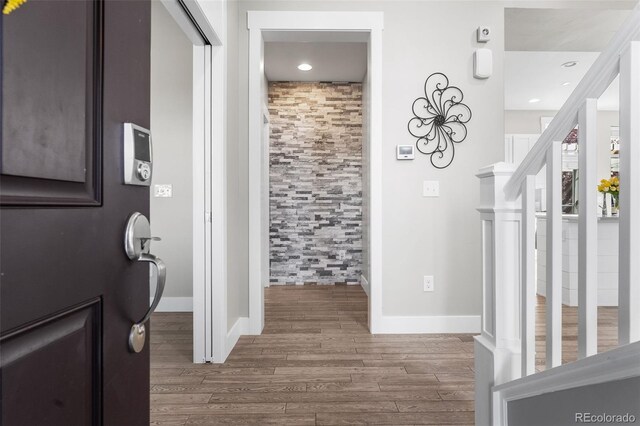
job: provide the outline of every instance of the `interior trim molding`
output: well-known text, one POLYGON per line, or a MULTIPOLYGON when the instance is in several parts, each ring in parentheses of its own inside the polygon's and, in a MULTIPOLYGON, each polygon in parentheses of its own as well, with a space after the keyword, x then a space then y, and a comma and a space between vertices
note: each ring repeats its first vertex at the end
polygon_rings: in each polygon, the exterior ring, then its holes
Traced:
POLYGON ((360 275, 360 284, 363 290, 369 298, 370 289, 370 286, 368 280, 363 276, 365 275, 360 275))
POLYGON ((226 337, 226 341, 224 351, 224 359, 219 362, 224 362, 235 346, 240 336, 243 335, 248 334, 249 326, 249 317, 239 317, 231 328, 228 332, 226 337))
POLYGON ((382 175, 383 151, 382 144, 382 73, 383 65, 382 36, 384 24, 384 12, 357 12, 247 11, 247 27, 249 31, 249 60, 248 64, 249 78, 248 126, 249 134, 249 190, 248 194, 249 206, 249 313, 251 334, 260 335, 264 326, 264 282, 269 280, 263 270, 268 263, 268 244, 264 240, 269 224, 264 215, 264 200, 268 198, 264 168, 268 161, 264 155, 262 138, 264 79, 264 35, 280 31, 331 31, 361 34, 367 40, 368 48, 367 74, 362 86, 369 89, 368 116, 364 122, 368 123, 369 149, 370 178, 368 183, 370 198, 370 234, 369 241, 370 261, 368 322, 371 333, 380 333, 382 316, 382 272, 383 268, 382 245, 382 175))
POLYGON ((476 334, 481 332, 481 315, 471 315, 469 316, 382 316, 381 320, 380 327, 376 333, 385 334, 420 334, 443 333, 467 333, 476 334))

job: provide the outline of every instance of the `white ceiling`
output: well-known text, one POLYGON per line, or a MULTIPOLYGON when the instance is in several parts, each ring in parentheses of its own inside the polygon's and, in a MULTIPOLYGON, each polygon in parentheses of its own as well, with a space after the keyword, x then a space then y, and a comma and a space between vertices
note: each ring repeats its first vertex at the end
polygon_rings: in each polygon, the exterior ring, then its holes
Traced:
POLYGON ((544 9, 506 8, 505 13, 505 50, 510 51, 552 51, 601 52, 629 14, 631 10, 593 9, 544 9))
POLYGON ((338 42, 334 41, 326 42, 309 41, 305 42, 277 41, 265 42, 265 73, 268 81, 337 81, 362 82, 367 71, 367 44, 362 42, 338 42), (297 66, 302 63, 307 63, 313 66, 313 70, 305 72, 298 70, 297 66))
MULTIPOLYGON (((506 8, 505 13, 505 110, 559 110, 576 86, 629 14, 630 10, 596 9, 542 9, 506 8), (570 61, 578 61, 575 67, 565 68, 560 65, 570 61), (528 103, 533 98, 541 99, 536 103, 528 103), (569 85, 563 86, 566 81, 569 85)), ((598 101, 598 108, 604 110, 617 110, 619 105, 618 84, 617 78, 598 101)))
MULTIPOLYGON (((558 110, 563 104, 575 88, 578 83, 599 55, 595 52, 505 52, 505 110, 558 110), (570 68, 565 68, 560 65, 569 61, 578 61, 577 65, 570 68), (529 100, 534 98, 541 99, 536 103, 529 103, 529 100), (570 82, 569 86, 562 86, 566 82, 570 82)), ((618 110, 619 101, 618 90, 618 81, 617 78, 598 101, 598 108, 602 110, 618 110)))
MULTIPOLYGON (((561 107, 613 34, 629 14, 629 10, 563 9, 537 9, 507 8, 505 15, 505 109, 526 110, 556 110, 561 107), (575 60, 579 64, 571 68, 562 68, 561 63, 575 60), (531 98, 541 99, 539 103, 528 103, 531 98)), ((350 81, 361 82, 366 74, 367 60, 366 42, 359 33, 301 32, 265 32, 265 73, 268 81, 350 81), (296 68, 301 63, 310 63, 314 68, 306 73, 296 68)), ((617 79, 599 100, 599 110, 618 110, 618 86, 617 79)))

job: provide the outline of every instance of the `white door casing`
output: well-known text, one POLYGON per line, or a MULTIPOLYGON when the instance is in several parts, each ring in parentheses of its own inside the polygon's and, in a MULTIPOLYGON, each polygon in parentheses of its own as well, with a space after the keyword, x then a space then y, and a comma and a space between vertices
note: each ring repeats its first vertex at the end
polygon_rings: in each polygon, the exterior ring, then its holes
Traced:
POLYGON ((263 269, 263 258, 268 256, 268 234, 269 220, 263 209, 263 200, 268 198, 268 171, 263 170, 269 163, 264 157, 268 151, 261 146, 263 138, 263 96, 265 92, 264 61, 264 51, 265 33, 293 31, 322 31, 360 33, 368 44, 368 66, 366 84, 370 93, 368 109, 369 115, 368 120, 369 147, 370 179, 363 184, 370 186, 370 238, 371 276, 367 277, 370 285, 368 313, 370 331, 375 334, 379 330, 382 317, 382 161, 382 46, 383 12, 302 12, 280 11, 248 11, 249 44, 249 276, 249 334, 261 334, 264 324, 264 288, 268 283, 268 270, 263 269))

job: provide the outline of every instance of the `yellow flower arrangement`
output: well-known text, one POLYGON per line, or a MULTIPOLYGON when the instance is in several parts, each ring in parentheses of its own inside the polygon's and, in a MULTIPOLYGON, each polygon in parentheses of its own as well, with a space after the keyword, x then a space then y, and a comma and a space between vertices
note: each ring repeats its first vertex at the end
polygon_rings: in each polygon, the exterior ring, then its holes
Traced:
POLYGON ((597 187, 598 191, 604 193, 604 194, 609 193, 613 196, 614 199, 617 199, 619 194, 619 188, 620 182, 618 176, 614 176, 609 179, 602 179, 597 187))
POLYGON ((26 0, 5 0, 3 3, 3 8, 2 10, 3 14, 7 15, 9 14, 26 2, 26 0))

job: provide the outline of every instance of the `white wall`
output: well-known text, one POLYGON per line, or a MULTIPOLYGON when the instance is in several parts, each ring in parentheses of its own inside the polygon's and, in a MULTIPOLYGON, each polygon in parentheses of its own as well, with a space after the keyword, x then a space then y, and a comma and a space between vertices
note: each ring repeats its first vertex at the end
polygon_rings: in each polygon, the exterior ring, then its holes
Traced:
POLYGON ((153 236, 160 236, 162 241, 152 242, 152 252, 164 260, 167 267, 167 279, 163 300, 158 310, 169 309, 178 303, 180 311, 189 306, 192 295, 192 106, 192 43, 187 38, 160 2, 152 2, 151 49, 151 127, 153 142, 154 172, 150 195, 150 217, 153 236), (173 198, 155 198, 153 184, 172 184, 173 198))
MULTIPOLYGON (((608 178, 610 171, 610 126, 618 126, 619 122, 619 115, 617 111, 598 111, 597 134, 597 165, 598 181, 603 178, 608 178)), ((505 113, 505 134, 541 134, 540 117, 553 117, 558 111, 522 110, 507 110, 505 113)))
MULTIPOLYGON (((237 46, 230 45, 228 92, 238 94, 229 103, 229 124, 230 144, 236 152, 231 159, 237 161, 239 197, 235 214, 242 225, 246 226, 247 199, 248 119, 248 38, 246 10, 305 10, 382 11, 386 14, 383 38, 383 258, 383 314, 389 316, 458 315, 479 315, 481 310, 480 225, 477 211, 479 184, 475 174, 479 168, 501 160, 503 155, 503 5, 498 2, 402 2, 238 1, 236 13, 229 13, 229 40, 237 35, 237 46), (412 102, 423 94, 424 81, 432 72, 446 72, 453 84, 461 87, 473 112, 467 140, 458 146, 454 163, 446 170, 434 170, 426 156, 418 154, 416 161, 395 161, 395 144, 411 144, 415 142, 407 131, 412 102), (487 25, 493 28, 493 39, 488 45, 494 52, 494 76, 488 80, 475 80, 472 76, 473 49, 477 47, 474 30, 480 25, 487 25), (422 198, 422 180, 440 180, 440 198, 422 198), (435 275, 435 293, 423 293, 423 275, 435 275)), ((242 287, 235 290, 240 297, 239 313, 244 316, 248 310, 247 281, 245 275, 234 284, 242 287)), ((238 244, 244 246, 236 258, 242 268, 246 268, 246 231, 237 232, 244 238, 238 244)))

